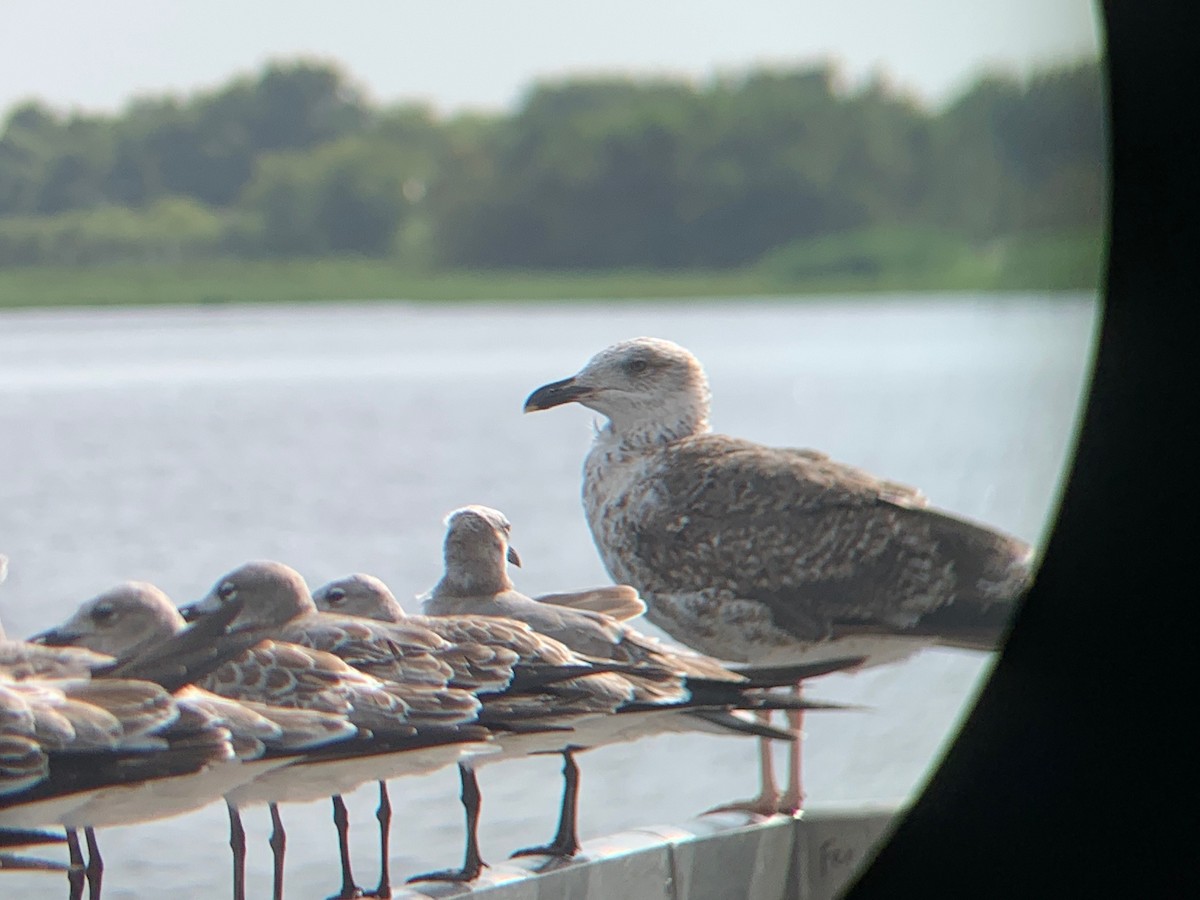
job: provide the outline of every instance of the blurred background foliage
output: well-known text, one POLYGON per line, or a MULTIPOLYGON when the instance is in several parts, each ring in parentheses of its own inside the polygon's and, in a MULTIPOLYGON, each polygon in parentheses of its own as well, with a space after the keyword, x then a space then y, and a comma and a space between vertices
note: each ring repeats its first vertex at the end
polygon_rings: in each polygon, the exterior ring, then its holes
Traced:
POLYGON ((749 267, 780 281, 935 271, 1002 288, 1015 272, 1043 272, 1047 287, 1095 284, 1107 205, 1106 110, 1101 65, 1092 61, 1043 70, 1026 79, 987 73, 942 108, 929 109, 881 79, 847 90, 832 64, 719 77, 704 83, 609 77, 536 84, 511 113, 441 115, 421 105, 377 106, 336 63, 300 60, 277 62, 206 93, 138 98, 114 116, 61 111, 30 101, 8 111, 0 128, 0 265, 8 267, 368 257, 419 270, 728 270, 749 267))

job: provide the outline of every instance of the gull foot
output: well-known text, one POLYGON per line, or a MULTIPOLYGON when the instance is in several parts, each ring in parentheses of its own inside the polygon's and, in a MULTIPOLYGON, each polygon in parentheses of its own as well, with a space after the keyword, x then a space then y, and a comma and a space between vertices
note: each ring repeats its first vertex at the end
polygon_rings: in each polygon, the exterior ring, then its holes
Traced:
POLYGON ((562 858, 572 858, 579 852, 580 848, 577 842, 561 843, 556 841, 546 845, 524 848, 513 852, 509 858, 516 858, 521 856, 540 855, 562 858))
POLYGON ((800 810, 796 808, 790 808, 791 804, 784 802, 784 798, 778 795, 773 797, 761 795, 751 799, 723 804, 704 811, 701 815, 707 815, 725 812, 743 812, 763 818, 768 818, 781 814, 794 817, 800 810))
POLYGON ((405 880, 407 884, 422 881, 435 881, 459 883, 465 883, 475 881, 479 876, 483 867, 487 866, 486 862, 473 867, 466 867, 456 870, 442 870, 413 876, 405 880))
POLYGON ((351 889, 344 888, 337 894, 331 896, 326 900, 355 900, 369 895, 365 895, 361 888, 355 886, 351 889))

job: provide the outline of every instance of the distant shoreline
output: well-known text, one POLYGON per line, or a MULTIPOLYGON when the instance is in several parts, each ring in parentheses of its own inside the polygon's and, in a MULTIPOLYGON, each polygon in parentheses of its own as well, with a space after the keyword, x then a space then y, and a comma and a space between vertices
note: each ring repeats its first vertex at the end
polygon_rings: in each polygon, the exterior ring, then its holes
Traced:
POLYGON ((0 270, 0 309, 113 306, 141 306, 394 300, 435 303, 466 301, 484 302, 653 300, 879 293, 887 292, 1062 291, 1096 290, 1101 282, 1101 262, 1097 248, 1095 261, 1048 272, 1038 267, 996 273, 959 265, 943 271, 882 273, 873 275, 839 274, 787 277, 760 268, 711 272, 692 270, 668 271, 560 272, 522 271, 419 271, 382 260, 337 258, 282 261, 224 261, 82 267, 14 267, 0 270))

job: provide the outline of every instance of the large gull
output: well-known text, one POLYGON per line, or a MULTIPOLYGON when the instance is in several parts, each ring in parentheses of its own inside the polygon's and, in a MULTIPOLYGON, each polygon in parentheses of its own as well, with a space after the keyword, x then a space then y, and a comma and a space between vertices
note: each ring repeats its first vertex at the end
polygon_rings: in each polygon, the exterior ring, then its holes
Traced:
MULTIPOLYGON (((764 710, 784 702, 765 693, 761 688, 855 664, 860 660, 836 660, 789 670, 785 681, 762 682, 729 669, 714 659, 690 651, 673 649, 623 622, 593 610, 571 608, 568 595, 559 595, 560 604, 545 604, 516 591, 505 564, 518 559, 509 544, 510 523, 500 510, 476 505, 459 508, 447 517, 444 547, 445 575, 424 598, 424 611, 433 616, 479 615, 504 617, 521 621, 578 653, 617 663, 636 686, 635 696, 612 715, 578 724, 563 751, 565 784, 558 831, 552 843, 520 852, 570 856, 579 849, 575 831, 578 773, 573 757, 580 750, 676 731, 703 731, 721 734, 752 734, 767 739, 789 739, 789 734, 746 721, 735 714, 736 710, 764 710), (673 675, 673 683, 661 684, 663 672, 673 675), (640 670, 654 676, 643 679, 636 677, 640 670)), ((347 594, 357 586, 361 603, 377 605, 370 614, 398 616, 401 608, 376 591, 373 600, 362 581, 344 585, 347 594)), ((814 702, 808 705, 796 698, 794 708, 830 706, 814 702)))
MULTIPOLYGON (((667 340, 643 337, 618 343, 596 354, 576 375, 537 388, 525 402, 526 413, 576 402, 606 416, 584 463, 583 506, 597 549, 612 579, 634 586, 648 604, 647 618, 683 643, 725 660, 771 664, 860 655, 868 666, 897 661, 933 645, 993 651, 999 647, 1015 606, 1031 579, 1033 549, 1021 540, 930 506, 921 491, 876 477, 811 450, 769 447, 709 430, 710 389, 701 364, 688 350, 667 340)), ((761 795, 743 808, 795 812, 802 805, 798 743, 793 745, 790 784, 779 799, 765 754, 761 795)), ((801 712, 791 714, 798 734, 801 712)))

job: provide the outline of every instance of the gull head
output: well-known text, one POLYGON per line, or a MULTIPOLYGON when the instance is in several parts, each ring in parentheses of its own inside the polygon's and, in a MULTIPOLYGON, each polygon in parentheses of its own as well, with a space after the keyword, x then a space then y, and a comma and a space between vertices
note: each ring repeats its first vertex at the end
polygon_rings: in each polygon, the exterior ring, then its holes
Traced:
POLYGON ((180 609, 186 621, 192 621, 222 609, 226 604, 241 600, 242 609, 231 625, 236 628, 279 627, 295 618, 316 612, 307 584, 297 571, 282 563, 268 560, 259 560, 246 563, 217 580, 205 598, 180 609))
POLYGON ((506 561, 519 566, 521 558, 509 545, 511 526, 504 514, 497 510, 485 506, 471 505, 456 510, 447 517, 444 550, 445 574, 432 593, 468 596, 499 593, 513 588, 506 570, 506 561))
POLYGON ((539 411, 572 402, 577 402, 606 416, 615 435, 623 441, 634 443, 668 441, 707 431, 710 395, 706 376, 699 362, 688 350, 670 341, 658 338, 640 337, 615 344, 597 353, 576 375, 538 388, 526 399, 525 412, 539 411))
POLYGON ((124 657, 143 648, 157 645, 169 639, 185 627, 184 618, 165 593, 153 584, 131 581, 123 583, 84 602, 75 614, 60 626, 35 636, 32 641, 55 646, 77 646, 115 657, 124 657))
POLYGON ((405 616, 405 612, 390 590, 383 581, 369 574, 356 573, 330 582, 314 591, 312 597, 319 611, 357 616, 387 622, 400 622, 405 616))

